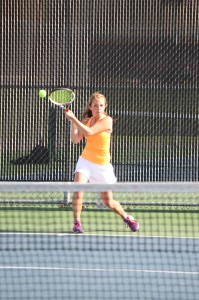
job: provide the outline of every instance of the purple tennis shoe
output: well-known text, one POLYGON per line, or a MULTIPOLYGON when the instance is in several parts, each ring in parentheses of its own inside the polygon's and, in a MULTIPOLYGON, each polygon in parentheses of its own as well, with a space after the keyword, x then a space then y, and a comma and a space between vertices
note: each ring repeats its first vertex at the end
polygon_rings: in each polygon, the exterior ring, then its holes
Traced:
POLYGON ((73 230, 74 233, 83 233, 84 231, 83 227, 82 226, 80 221, 74 221, 73 230))
POLYGON ((130 216, 126 216, 128 217, 124 218, 124 221, 130 229, 134 232, 135 232, 139 229, 139 225, 138 221, 130 218, 130 216))

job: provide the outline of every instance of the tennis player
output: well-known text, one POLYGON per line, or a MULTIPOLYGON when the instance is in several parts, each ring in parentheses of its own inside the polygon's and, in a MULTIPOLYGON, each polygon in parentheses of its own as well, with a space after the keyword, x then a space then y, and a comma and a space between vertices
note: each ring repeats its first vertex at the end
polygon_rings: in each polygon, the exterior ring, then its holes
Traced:
MULTIPOLYGON (((84 138, 86 139, 86 145, 81 155, 78 160, 75 171, 75 176, 74 181, 77 183, 88 183, 86 182, 94 183, 109 184, 116 183, 116 178, 114 173, 112 164, 110 162, 110 141, 111 137, 113 120, 106 112, 107 102, 105 96, 98 92, 91 95, 89 103, 83 114, 83 122, 79 121, 70 110, 65 112, 66 118, 71 121, 71 139, 72 143, 77 144, 84 138)), ((134 232, 139 229, 139 223, 131 216, 126 214, 120 203, 114 200, 111 191, 106 192, 101 192, 101 197, 104 204, 119 215, 130 228, 134 232)), ((73 211, 74 217, 73 232, 78 233, 83 233, 84 231, 81 222, 81 216, 83 197, 83 192, 75 192, 73 196, 73 211)))

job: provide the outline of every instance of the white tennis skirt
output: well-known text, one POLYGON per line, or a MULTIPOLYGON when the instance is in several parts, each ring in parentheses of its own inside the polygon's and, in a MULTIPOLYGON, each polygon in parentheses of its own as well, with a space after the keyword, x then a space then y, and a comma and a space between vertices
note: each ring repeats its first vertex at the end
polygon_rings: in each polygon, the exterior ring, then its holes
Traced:
POLYGON ((107 183, 109 184, 116 183, 117 179, 115 176, 112 164, 110 163, 103 165, 93 163, 81 157, 79 157, 78 161, 76 166, 75 173, 78 172, 83 174, 87 177, 89 182, 92 183, 107 183))

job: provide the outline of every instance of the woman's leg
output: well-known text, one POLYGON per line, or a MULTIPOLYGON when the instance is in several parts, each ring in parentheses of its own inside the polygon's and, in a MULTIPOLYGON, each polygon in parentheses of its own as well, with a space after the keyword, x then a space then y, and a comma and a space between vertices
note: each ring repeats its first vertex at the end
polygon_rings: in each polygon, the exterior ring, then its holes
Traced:
POLYGON ((129 226, 131 230, 135 232, 136 231, 139 229, 139 223, 131 216, 126 214, 126 213, 120 203, 114 200, 111 191, 107 192, 102 192, 101 195, 102 200, 106 206, 110 208, 111 210, 115 212, 122 217, 125 223, 129 226))
POLYGON ((124 219, 127 215, 124 210, 120 203, 114 200, 113 197, 112 192, 110 191, 108 192, 101 192, 101 197, 104 204, 109 208, 115 212, 119 215, 124 219))
MULTIPOLYGON (((73 194, 73 209, 74 221, 80 221, 82 208, 83 196, 83 192, 79 191, 73 194)), ((79 183, 87 183, 88 181, 87 177, 84 174, 77 172, 75 174, 74 182, 79 183)))

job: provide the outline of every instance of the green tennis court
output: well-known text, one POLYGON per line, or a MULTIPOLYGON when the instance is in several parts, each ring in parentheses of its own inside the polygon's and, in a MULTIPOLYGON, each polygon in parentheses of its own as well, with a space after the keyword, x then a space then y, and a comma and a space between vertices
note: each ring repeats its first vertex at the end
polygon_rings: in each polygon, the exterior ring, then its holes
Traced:
MULTIPOLYGON (((28 207, 5 207, 0 209, 0 224, 1 232, 26 232, 49 233, 61 233, 72 232, 73 217, 71 208, 50 208, 40 207, 42 208, 28 207)), ((136 209, 127 211, 140 221, 140 231, 134 235, 148 236, 183 237, 199 237, 199 211, 194 211, 186 210, 177 212, 174 210, 171 211, 167 210, 150 211, 149 208, 141 211, 136 209)), ((96 234, 125 235, 132 234, 130 230, 126 228, 122 220, 117 215, 110 211, 97 209, 90 209, 88 208, 83 210, 82 219, 87 234, 96 234)))

